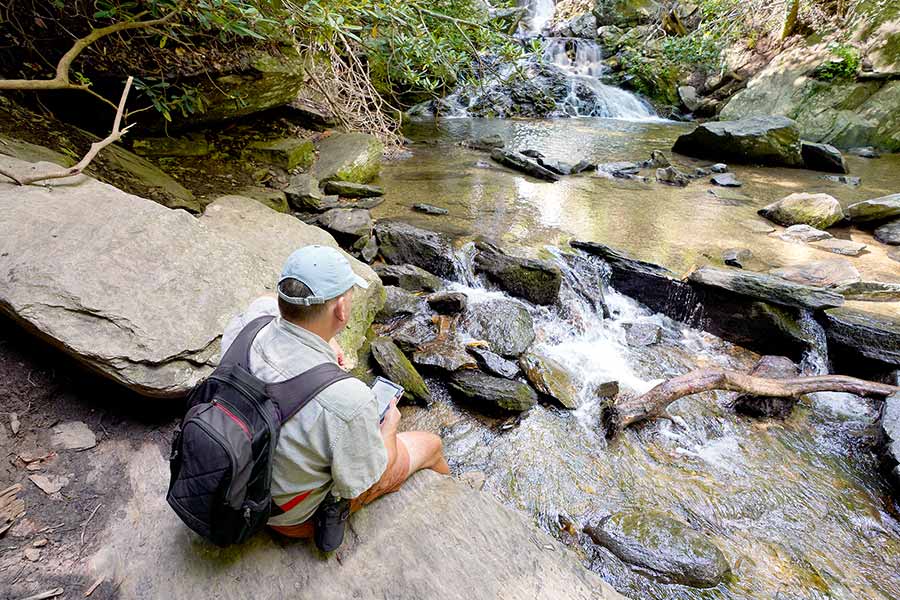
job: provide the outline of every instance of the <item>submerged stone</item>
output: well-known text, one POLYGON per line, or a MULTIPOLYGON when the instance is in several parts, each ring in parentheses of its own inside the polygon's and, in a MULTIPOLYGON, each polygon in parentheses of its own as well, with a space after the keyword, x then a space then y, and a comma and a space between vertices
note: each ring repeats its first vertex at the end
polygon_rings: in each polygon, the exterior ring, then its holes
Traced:
POLYGON ((900 193, 898 193, 852 204, 847 209, 847 215, 849 219, 855 223, 866 222, 864 223, 881 221, 900 217, 900 193))
POLYGON ((453 374, 449 382, 449 386, 454 393, 476 407, 487 413, 496 413, 500 412, 517 413, 525 411, 533 407, 537 402, 537 395, 533 389, 526 384, 504 378, 493 377, 477 370, 465 369, 453 374))
POLYGON ((623 324, 626 334, 626 341, 630 347, 644 347, 654 345, 660 342, 662 338, 662 328, 654 323, 638 322, 636 323, 629 323, 623 324))
POLYGON ((743 184, 731 173, 715 174, 709 181, 715 185, 725 187, 741 187, 743 184))
POLYGON ((462 142, 462 145, 469 148, 477 150, 489 152, 497 148, 502 148, 506 145, 503 139, 499 134, 490 134, 492 135, 483 136, 479 138, 471 139, 462 142))
POLYGON ((197 157, 209 155, 211 147, 203 133, 194 133, 179 137, 151 137, 136 139, 132 141, 132 150, 137 154, 142 156, 163 157, 197 157))
POLYGON ((722 257, 724 264, 738 268, 743 268, 744 264, 753 257, 753 253, 749 249, 743 248, 734 248, 723 251, 722 257))
POLYGON ((774 235, 786 241, 806 243, 830 239, 834 236, 827 232, 805 224, 790 225, 782 232, 774 235))
POLYGON ((836 173, 849 173, 849 169, 843 156, 839 150, 830 144, 818 143, 802 141, 801 150, 802 157, 806 168, 813 170, 836 173))
POLYGON ((558 298, 562 280, 562 275, 558 267, 546 261, 515 257, 505 253, 492 243, 480 241, 475 244, 477 252, 474 261, 475 271, 487 274, 488 278, 512 295, 525 299, 535 304, 549 305, 555 303, 558 298))
POLYGON ((331 180, 325 182, 323 190, 327 194, 332 194, 348 198, 364 198, 384 196, 384 189, 378 186, 353 182, 349 181, 331 180))
POLYGON ((861 179, 860 177, 844 175, 830 175, 821 177, 824 179, 835 183, 839 183, 852 186, 859 186, 861 183, 861 179))
POLYGON ((703 534, 663 513, 648 510, 639 512, 619 512, 600 520, 596 525, 585 528, 585 532, 596 543, 606 548, 621 560, 653 578, 668 583, 673 583, 695 587, 714 587, 723 582, 730 570, 730 566, 722 551, 703 534))
POLYGON ((438 207, 430 204, 422 203, 418 203, 413 205, 413 210, 424 213, 434 215, 445 215, 449 213, 447 209, 438 207))
POLYGON ((519 364, 528 380, 537 391, 555 400, 565 408, 574 409, 578 408, 577 391, 571 376, 565 368, 552 358, 533 352, 528 352, 519 357, 519 364))
POLYGON ((867 248, 866 244, 840 239, 833 238, 814 242, 810 244, 810 246, 836 254, 848 256, 859 256, 867 248))
POLYGON ((861 277, 859 272, 848 259, 838 258, 800 263, 771 270, 771 274, 799 284, 822 287, 833 287, 858 282, 861 277))
POLYGON ((524 173, 533 177, 551 182, 555 182, 559 180, 559 176, 550 170, 539 164, 534 160, 518 152, 506 150, 501 148, 495 148, 491 153, 491 158, 498 163, 510 168, 524 173))
POLYGON ((838 201, 833 197, 827 194, 794 193, 759 210, 757 213, 783 226, 789 226, 797 224, 806 224, 819 229, 825 229, 838 222, 844 218, 844 214, 838 201))

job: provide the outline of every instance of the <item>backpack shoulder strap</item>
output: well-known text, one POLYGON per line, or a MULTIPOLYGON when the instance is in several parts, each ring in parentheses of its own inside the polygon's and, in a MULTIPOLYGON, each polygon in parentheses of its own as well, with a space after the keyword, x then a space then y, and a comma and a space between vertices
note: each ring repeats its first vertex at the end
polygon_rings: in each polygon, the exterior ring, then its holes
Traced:
POLYGON ((269 395, 279 408, 281 416, 280 424, 284 424, 323 390, 336 382, 354 377, 334 363, 326 362, 310 369, 290 379, 280 382, 269 384, 265 387, 269 395))
POLYGON ((220 361, 221 366, 237 365, 249 370, 249 355, 251 346, 255 337, 263 327, 273 320, 275 316, 269 315, 265 315, 256 318, 248 323, 240 332, 234 340, 220 361))

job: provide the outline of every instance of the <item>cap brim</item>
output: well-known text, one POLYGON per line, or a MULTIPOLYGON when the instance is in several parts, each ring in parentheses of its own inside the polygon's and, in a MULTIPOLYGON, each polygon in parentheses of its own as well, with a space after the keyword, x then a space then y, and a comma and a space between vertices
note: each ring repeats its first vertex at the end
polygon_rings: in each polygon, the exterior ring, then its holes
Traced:
POLYGON ((358 275, 354 273, 354 284, 359 287, 363 289, 367 289, 369 287, 369 283, 364 279, 358 275))

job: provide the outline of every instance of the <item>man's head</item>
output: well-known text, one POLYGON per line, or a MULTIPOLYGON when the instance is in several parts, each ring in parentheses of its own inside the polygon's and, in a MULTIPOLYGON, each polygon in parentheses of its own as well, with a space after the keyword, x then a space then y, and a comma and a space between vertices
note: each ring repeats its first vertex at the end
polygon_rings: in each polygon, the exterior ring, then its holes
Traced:
POLYGON ((352 307, 352 289, 355 284, 364 289, 369 286, 366 281, 354 273, 346 257, 337 249, 326 246, 314 245, 300 248, 292 253, 286 262, 278 286, 278 302, 281 315, 284 319, 310 330, 327 340, 344 329, 349 319, 352 307))

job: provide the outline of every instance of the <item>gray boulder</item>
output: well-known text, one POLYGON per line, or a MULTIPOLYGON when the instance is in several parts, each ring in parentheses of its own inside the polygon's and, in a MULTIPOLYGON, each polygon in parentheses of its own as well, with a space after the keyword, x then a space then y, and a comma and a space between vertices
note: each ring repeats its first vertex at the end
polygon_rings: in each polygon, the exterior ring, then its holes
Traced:
POLYGON ((834 289, 848 300, 875 301, 893 301, 900 300, 900 283, 890 283, 875 281, 857 281, 838 286, 834 289))
POLYGON ((438 207, 430 204, 424 203, 417 203, 412 206, 413 210, 427 214, 434 215, 447 215, 449 212, 449 210, 444 208, 438 207))
POLYGON ((260 186, 252 186, 240 190, 235 195, 241 196, 253 199, 278 212, 285 213, 289 213, 290 209, 284 192, 282 191, 260 186))
POLYGON ((497 148, 502 148, 506 145, 503 139, 498 133, 467 140, 461 143, 464 147, 489 152, 497 148))
POLYGON ((824 326, 829 343, 840 349, 848 349, 861 356, 891 365, 900 366, 900 317, 850 308, 843 307, 826 310, 824 326))
POLYGON ((723 289, 741 295, 773 302, 781 305, 802 308, 818 309, 841 306, 844 300, 840 295, 822 288, 797 284, 779 277, 740 270, 703 267, 692 272, 689 277, 690 282, 704 286, 723 289))
POLYGON ((508 150, 501 148, 495 148, 491 153, 492 160, 510 168, 519 171, 536 178, 552 182, 559 181, 559 176, 555 173, 541 165, 534 160, 518 152, 508 150))
POLYGON ((744 184, 735 178, 733 173, 714 174, 709 181, 713 184, 724 187, 740 187, 744 184))
POLYGON ((460 327, 477 340, 482 340, 489 343, 492 351, 506 357, 518 357, 531 345, 535 337, 533 320, 528 311, 518 302, 502 299, 494 299, 469 306, 460 323, 460 327))
POLYGON ((427 405, 431 402, 431 395, 424 381, 409 360, 392 340, 387 337, 379 337, 372 341, 371 348, 372 355, 387 378, 403 387, 405 391, 404 396, 411 400, 417 400, 427 405))
POLYGON ((844 174, 849 173, 849 169, 843 156, 839 150, 830 144, 817 143, 805 141, 801 142, 801 154, 806 168, 813 170, 844 174))
POLYGON ((434 292, 443 287, 443 281, 425 270, 413 265, 380 265, 375 266, 375 271, 385 285, 397 286, 405 290, 413 292, 423 291, 434 292))
MULTIPOLYGON (((269 534, 257 535, 239 548, 220 549, 204 542, 179 521, 164 500, 169 470, 156 444, 147 442, 125 458, 121 518, 111 518, 105 528, 96 532, 97 553, 78 565, 77 581, 115 580, 119 596, 135 600, 210 598, 233 600, 248 598, 248 586, 259 586, 259 597, 374 600, 388 598, 427 598, 484 600, 509 597, 554 600, 562 589, 569 600, 624 600, 606 582, 580 564, 578 556, 535 527, 530 517, 506 507, 489 494, 476 491, 466 484, 427 470, 416 474, 398 491, 375 501, 351 517, 346 539, 334 557, 318 553, 309 541, 289 542, 269 534), (428 549, 439 549, 439 555, 429 558, 428 549)), ((23 585, 12 593, 17 599, 30 593, 23 585)))
POLYGON ((437 336, 437 329, 434 323, 428 316, 417 314, 409 318, 398 320, 383 332, 392 339, 406 353, 410 353, 435 340, 437 336))
POLYGON ((700 104, 700 100, 696 88, 693 86, 679 86, 677 89, 678 96, 683 106, 690 112, 696 111, 700 104))
POLYGON ((794 193, 757 211, 761 215, 781 225, 786 226, 798 224, 806 224, 819 229, 825 229, 838 222, 844 218, 844 214, 838 201, 833 197, 827 194, 794 193))
POLYGON ((377 314, 375 320, 377 323, 386 323, 400 317, 409 316, 421 312, 424 306, 424 302, 421 298, 406 290, 392 285, 384 285, 385 299, 383 306, 377 314))
MULTIPOLYGON (((140 393, 156 397, 173 397, 185 394, 214 368, 219 359, 219 337, 228 321, 262 293, 272 291, 286 257, 300 245, 315 244, 338 246, 328 233, 241 197, 222 197, 210 205, 200 219, 123 192, 83 175, 38 186, 19 187, 0 181, 0 209, 6 217, 0 221, 0 310, 91 368, 140 393), (117 216, 97 224, 98 211, 117 216)), ((362 344, 371 321, 383 302, 383 288, 372 269, 351 258, 354 270, 372 284, 367 291, 359 290, 347 330, 341 335, 342 346, 351 358, 362 344)), ((0 168, 16 171, 31 169, 33 165, 0 156, 0 168)))
POLYGON ((875 229, 874 236, 879 242, 890 245, 900 245, 900 219, 897 219, 875 229))
POLYGON ((449 382, 450 387, 457 397, 461 398, 474 407, 489 414, 506 413, 518 413, 528 410, 537 403, 537 393, 526 384, 504 378, 493 377, 477 370, 469 369, 462 369, 453 374, 449 382))
POLYGON ((324 196, 320 190, 318 180, 308 174, 296 174, 291 177, 288 187, 283 190, 291 207, 296 210, 301 211, 319 211, 324 205, 324 196))
POLYGON ((318 144, 319 157, 313 168, 312 175, 320 181, 325 182, 332 180, 338 180, 366 184, 379 175, 384 148, 380 141, 373 136, 367 134, 355 133, 340 133, 329 136, 318 144))
POLYGON ((698 126, 693 132, 681 135, 674 144, 673 151, 689 156, 716 160, 721 159, 742 163, 778 166, 799 167, 803 165, 799 132, 795 122, 785 117, 773 116, 766 116, 731 121, 711 122, 698 126))
POLYGON ((555 303, 558 298, 562 280, 561 271, 554 265, 546 261, 515 257, 505 253, 492 243, 480 241, 475 244, 477 252, 474 261, 475 271, 487 274, 488 278, 510 294, 527 300, 535 304, 549 305, 555 303))
POLYGON ((865 244, 848 240, 832 238, 811 243, 809 246, 822 250, 836 254, 847 256, 858 256, 864 252, 868 246, 865 244))
POLYGON ((805 224, 790 225, 784 231, 774 235, 786 241, 799 242, 806 243, 830 239, 834 236, 827 232, 805 224))
POLYGON ((332 235, 341 246, 348 248, 353 246, 362 240, 364 244, 371 237, 373 229, 373 222, 369 210, 361 209, 338 208, 325 211, 318 219, 318 224, 332 235))
POLYGON ((468 298, 464 292, 438 292, 430 295, 426 298, 427 303, 432 309, 441 314, 451 315, 460 313, 464 311, 468 304, 468 298))
POLYGON ((881 462, 882 469, 887 476, 893 488, 895 496, 900 494, 900 392, 887 397, 882 408, 878 424, 879 432, 877 443, 878 452, 881 462))
POLYGON ((467 349, 476 359, 480 368, 484 371, 490 374, 509 379, 514 379, 520 372, 519 366, 514 362, 507 360, 485 348, 477 346, 470 346, 467 349))
POLYGON ((454 260, 454 252, 450 238, 443 234, 419 228, 402 222, 382 220, 376 224, 375 230, 382 255, 386 262, 393 264, 411 264, 427 270, 443 278, 454 280, 459 278, 459 267, 454 260))
POLYGON ((616 161, 595 165, 599 174, 604 174, 610 177, 622 178, 626 178, 631 175, 637 175, 642 167, 641 163, 626 161, 616 161))
POLYGON ((690 177, 673 166, 671 166, 664 168, 658 168, 656 171, 656 179, 658 182, 681 187, 687 186, 690 181, 690 177))
POLYGON ((591 13, 585 13, 571 18, 555 25, 551 30, 553 36, 560 37, 577 38, 594 39, 597 34, 597 18, 591 13))
POLYGON ((799 263, 784 267, 773 269, 770 274, 802 285, 822 287, 835 287, 859 282, 861 277, 859 272, 848 259, 838 258, 822 260, 799 263))
POLYGON ((660 11, 660 4, 653 0, 596 0, 593 12, 596 18, 598 26, 614 26, 624 28, 629 28, 647 23, 660 11))
POLYGON ((852 204, 847 209, 847 215, 849 219, 855 223, 865 222, 864 223, 883 221, 895 218, 900 216, 900 193, 890 195, 852 204))
POLYGON ((298 166, 305 169, 312 165, 316 158, 314 145, 311 140, 298 138, 284 138, 275 140, 253 142, 246 147, 243 152, 243 158, 280 167, 286 170, 291 170, 298 166))
POLYGON ((538 392, 553 399, 565 408, 570 409, 578 409, 577 390, 571 376, 565 368, 552 358, 533 352, 528 352, 519 357, 519 364, 527 379, 538 392))
POLYGON ((730 565, 721 550, 700 532, 662 513, 651 511, 620 512, 600 520, 596 525, 585 528, 585 532, 596 543, 606 548, 622 561, 651 572, 654 577, 668 583, 673 583, 695 587, 714 587, 723 582, 730 571, 730 565))

